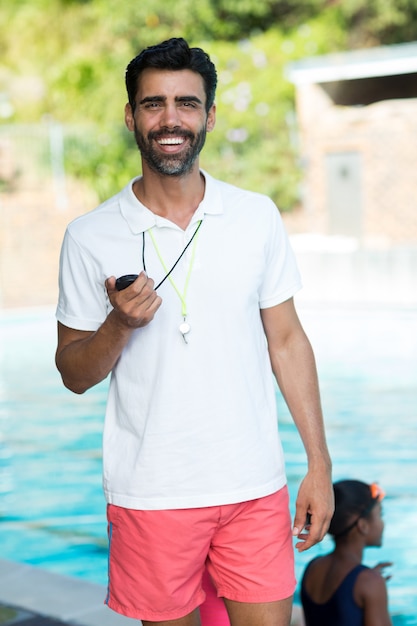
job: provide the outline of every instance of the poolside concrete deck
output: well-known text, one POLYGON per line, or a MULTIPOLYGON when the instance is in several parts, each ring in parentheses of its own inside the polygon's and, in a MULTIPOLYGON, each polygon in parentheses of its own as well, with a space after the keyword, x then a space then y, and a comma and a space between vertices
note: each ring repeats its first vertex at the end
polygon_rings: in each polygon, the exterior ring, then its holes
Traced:
MULTIPOLYGON (((140 621, 121 616, 109 609, 104 603, 107 587, 72 577, 49 572, 44 569, 0 559, 0 626, 126 626, 141 625, 140 621)), ((305 626, 300 607, 294 606, 291 626, 305 626)))
POLYGON ((73 577, 65 576, 49 572, 44 569, 0 559, 0 626, 64 626, 70 624, 76 626, 129 626, 140 624, 139 620, 130 619, 117 614, 104 605, 106 590, 104 586, 73 577))

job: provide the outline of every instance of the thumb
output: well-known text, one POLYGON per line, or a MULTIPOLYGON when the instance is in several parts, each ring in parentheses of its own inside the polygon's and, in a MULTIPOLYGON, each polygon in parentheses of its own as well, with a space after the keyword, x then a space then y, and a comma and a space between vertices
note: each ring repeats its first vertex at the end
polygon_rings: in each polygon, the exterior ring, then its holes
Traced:
POLYGON ((109 276, 105 281, 105 285, 108 293, 112 292, 116 290, 116 280, 115 276, 109 276))

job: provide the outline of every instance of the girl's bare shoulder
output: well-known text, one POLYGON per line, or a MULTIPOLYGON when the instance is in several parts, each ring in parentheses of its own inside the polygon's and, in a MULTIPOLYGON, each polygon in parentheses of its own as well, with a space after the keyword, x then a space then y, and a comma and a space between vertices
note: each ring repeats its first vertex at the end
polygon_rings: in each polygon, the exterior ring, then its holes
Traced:
POLYGON ((359 574, 355 583, 354 594, 357 599, 359 605, 363 606, 365 602, 373 601, 378 602, 387 602, 387 595, 386 580, 382 575, 380 569, 376 568, 371 568, 366 567, 359 574))

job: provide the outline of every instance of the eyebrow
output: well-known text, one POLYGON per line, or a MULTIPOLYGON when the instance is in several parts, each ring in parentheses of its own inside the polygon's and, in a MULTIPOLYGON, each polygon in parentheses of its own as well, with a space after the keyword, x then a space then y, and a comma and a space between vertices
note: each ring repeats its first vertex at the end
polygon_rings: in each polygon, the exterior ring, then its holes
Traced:
MULTIPOLYGON (((165 102, 168 98, 165 96, 161 96, 155 95, 157 96, 148 96, 142 99, 138 104, 141 105, 152 102, 165 102)), ((201 100, 196 96, 178 96, 174 98, 176 102, 194 102, 198 104, 203 104, 201 100)))

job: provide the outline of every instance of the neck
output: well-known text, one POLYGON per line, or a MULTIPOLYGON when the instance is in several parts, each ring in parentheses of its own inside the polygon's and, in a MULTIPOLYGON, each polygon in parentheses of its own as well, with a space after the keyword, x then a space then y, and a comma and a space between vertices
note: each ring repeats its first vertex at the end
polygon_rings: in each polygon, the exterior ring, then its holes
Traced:
POLYGON ((363 559, 364 546, 362 542, 344 541, 338 541, 335 547, 334 554, 338 559, 351 562, 356 564, 360 564, 363 559))
POLYGON ((204 196, 205 186, 205 181, 197 165, 186 175, 181 177, 171 176, 161 176, 143 165, 143 177, 134 183, 133 190, 137 198, 151 211, 155 214, 168 219, 182 228, 186 228, 204 196))

